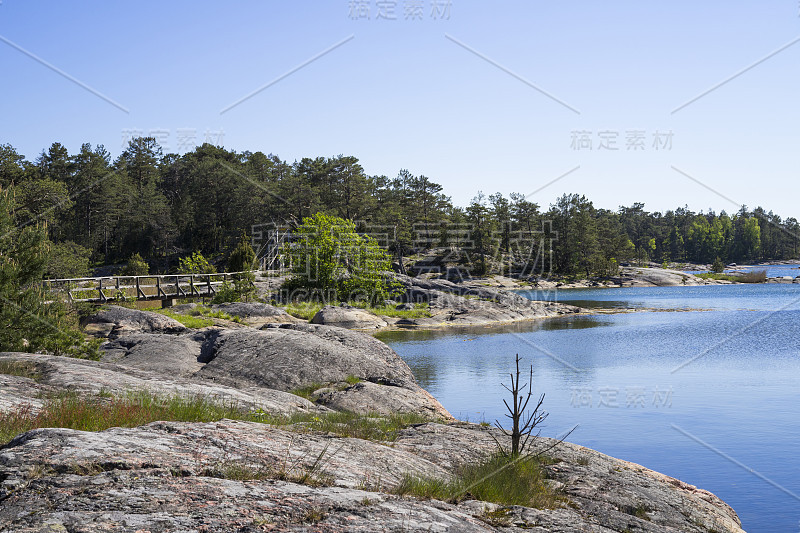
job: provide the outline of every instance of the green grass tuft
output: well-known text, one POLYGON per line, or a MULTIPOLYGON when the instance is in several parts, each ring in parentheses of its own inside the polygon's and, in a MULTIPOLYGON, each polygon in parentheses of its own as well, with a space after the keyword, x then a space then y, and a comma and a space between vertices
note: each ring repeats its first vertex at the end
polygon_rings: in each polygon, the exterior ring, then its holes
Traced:
POLYGON ((257 411, 262 416, 258 421, 279 426, 288 426, 290 430, 312 432, 331 433, 339 436, 374 441, 394 441, 398 436, 400 431, 408 426, 430 422, 430 418, 415 414, 407 413, 397 413, 389 415, 381 415, 377 413, 360 414, 349 412, 334 412, 316 415, 307 413, 297 414, 288 417, 284 416, 277 416, 257 411))
POLYGON ((301 387, 288 392, 295 395, 306 399, 311 400, 313 393, 317 390, 326 387, 326 384, 321 383, 317 382, 313 382, 309 384, 301 387))
POLYGON ((548 509, 561 507, 568 501, 562 493, 551 488, 546 482, 546 473, 542 466, 543 460, 538 458, 524 457, 514 460, 502 455, 495 455, 480 463, 472 465, 465 465, 458 469, 453 479, 447 480, 431 477, 406 476, 393 491, 398 494, 456 502, 466 499, 475 499, 505 505, 516 505, 548 509))
POLYGON ((12 375, 20 377, 24 377, 36 380, 40 379, 41 376, 35 363, 31 361, 14 361, 0 360, 0 374, 12 375))
POLYGON ((311 320, 316 313, 326 305, 319 302, 292 302, 283 307, 285 311, 292 316, 305 320, 311 320))

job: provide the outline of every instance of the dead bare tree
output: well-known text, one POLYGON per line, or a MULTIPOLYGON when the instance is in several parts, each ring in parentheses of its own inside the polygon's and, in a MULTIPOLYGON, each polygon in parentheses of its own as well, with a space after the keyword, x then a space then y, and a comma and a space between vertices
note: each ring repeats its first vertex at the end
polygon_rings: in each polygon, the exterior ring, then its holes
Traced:
POLYGON ((495 420, 496 427, 502 431, 505 436, 511 438, 511 449, 510 454, 493 435, 492 437, 496 442, 501 453, 505 456, 513 458, 519 457, 528 447, 531 440, 539 437, 541 430, 534 432, 537 428, 550 414, 541 409, 546 394, 542 393, 532 411, 526 412, 529 403, 532 397, 533 368, 530 366, 530 378, 528 384, 520 385, 520 356, 516 353, 516 373, 510 373, 511 385, 501 384, 512 394, 512 406, 504 399, 503 401, 509 413, 504 415, 512 420, 512 428, 510 432, 502 427, 499 421, 495 420), (527 385, 528 391, 524 390, 527 385))

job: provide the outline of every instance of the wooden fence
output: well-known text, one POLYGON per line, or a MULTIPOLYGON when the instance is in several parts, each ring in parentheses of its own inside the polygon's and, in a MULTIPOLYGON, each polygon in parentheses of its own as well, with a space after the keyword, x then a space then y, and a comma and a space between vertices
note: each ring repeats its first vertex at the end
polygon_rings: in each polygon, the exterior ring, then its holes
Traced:
POLYGON ((106 302, 139 300, 143 301, 156 300, 169 301, 181 299, 213 297, 222 284, 235 280, 236 276, 256 272, 235 272, 208 274, 182 274, 131 276, 113 276, 44 280, 43 283, 46 290, 58 293, 66 293, 70 301, 102 303, 106 302))

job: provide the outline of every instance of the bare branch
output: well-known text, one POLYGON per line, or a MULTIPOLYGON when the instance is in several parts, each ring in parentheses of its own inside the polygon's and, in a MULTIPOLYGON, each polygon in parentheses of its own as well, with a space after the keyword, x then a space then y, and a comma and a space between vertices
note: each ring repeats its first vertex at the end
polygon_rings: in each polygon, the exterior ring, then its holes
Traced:
POLYGON ((503 402, 508 412, 505 416, 512 420, 512 427, 510 431, 505 429, 495 420, 495 424, 506 437, 511 437, 511 451, 509 455, 496 438, 492 436, 502 454, 506 456, 518 457, 528 446, 540 436, 540 431, 534 434, 535 429, 547 418, 548 413, 541 409, 545 397, 544 393, 540 395, 533 411, 527 411, 533 394, 532 388, 533 382, 533 366, 530 366, 529 381, 521 386, 520 357, 516 353, 515 362, 515 372, 510 373, 510 386, 501 384, 511 394, 512 398, 511 404, 504 398, 503 402))

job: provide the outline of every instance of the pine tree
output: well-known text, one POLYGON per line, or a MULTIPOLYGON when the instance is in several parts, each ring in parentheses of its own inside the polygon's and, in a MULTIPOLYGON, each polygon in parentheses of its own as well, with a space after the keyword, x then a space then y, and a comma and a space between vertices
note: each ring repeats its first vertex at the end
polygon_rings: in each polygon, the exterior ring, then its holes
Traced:
POLYGON ((41 283, 46 266, 47 248, 47 238, 46 227, 42 224, 33 224, 22 227, 17 226, 13 211, 14 199, 12 190, 0 190, 0 351, 50 352, 58 355, 85 356, 97 356, 96 345, 87 343, 77 328, 75 321, 70 319, 63 304, 56 300, 54 296, 46 294, 41 283))

